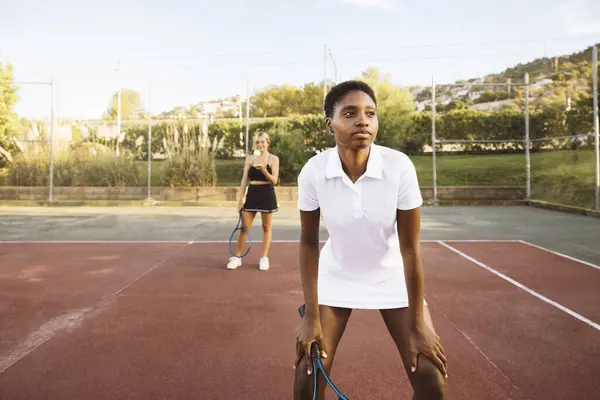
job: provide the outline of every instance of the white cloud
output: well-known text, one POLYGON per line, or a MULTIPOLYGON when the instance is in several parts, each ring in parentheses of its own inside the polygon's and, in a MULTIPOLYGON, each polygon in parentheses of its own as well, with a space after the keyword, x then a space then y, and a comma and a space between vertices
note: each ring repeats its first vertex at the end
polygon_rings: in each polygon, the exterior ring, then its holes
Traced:
POLYGON ((341 0, 344 2, 356 5, 360 7, 367 8, 375 8, 389 10, 392 6, 392 0, 341 0))

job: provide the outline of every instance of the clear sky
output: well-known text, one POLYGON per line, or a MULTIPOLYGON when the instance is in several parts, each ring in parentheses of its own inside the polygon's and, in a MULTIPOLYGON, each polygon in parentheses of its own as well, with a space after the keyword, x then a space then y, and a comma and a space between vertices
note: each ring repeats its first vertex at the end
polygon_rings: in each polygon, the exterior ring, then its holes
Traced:
MULTIPOLYGON (((56 80, 56 111, 61 118, 99 118, 119 85, 140 91, 146 108, 150 86, 152 113, 158 113, 179 105, 188 106, 203 100, 246 93, 246 75, 252 92, 270 84, 300 84, 323 79, 323 50, 326 43, 342 80, 352 78, 371 65, 391 75, 395 83, 405 85, 430 84, 433 73, 439 83, 499 72, 510 66, 539 57, 570 53, 600 42, 600 0, 425 0, 421 1, 387 0, 175 0, 168 1, 142 0, 0 0, 0 59, 13 63, 17 80, 49 80, 53 72, 56 80), (114 72, 120 60, 120 73, 114 72)), ((37 117, 49 115, 50 92, 48 87, 23 85, 17 110, 22 116, 37 117)), ((332 58, 327 59, 328 78, 335 78, 332 58)))

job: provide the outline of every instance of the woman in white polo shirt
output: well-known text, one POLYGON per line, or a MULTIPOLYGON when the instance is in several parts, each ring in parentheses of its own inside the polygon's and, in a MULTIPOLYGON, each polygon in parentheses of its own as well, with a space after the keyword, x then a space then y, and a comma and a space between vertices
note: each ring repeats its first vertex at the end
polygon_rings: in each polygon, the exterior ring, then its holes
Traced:
MULTIPOLYGON (((334 86, 327 95, 324 105, 327 129, 335 136, 337 145, 311 158, 303 168, 298 179, 298 204, 301 216, 300 265, 305 305, 305 315, 297 331, 297 351, 294 399, 312 399, 312 363, 306 361, 312 342, 318 342, 326 372, 330 372, 337 347, 353 309, 378 309, 397 347, 414 391, 414 399, 443 399, 447 377, 444 351, 435 332, 424 298, 423 272, 420 254, 420 209, 422 199, 414 166, 405 153, 373 144, 378 132, 377 104, 374 92, 367 84, 357 81, 347 81, 334 86), (330 237, 319 253, 319 226, 321 215, 330 237)), ((324 396, 325 382, 320 375, 319 379, 320 399, 324 396)))

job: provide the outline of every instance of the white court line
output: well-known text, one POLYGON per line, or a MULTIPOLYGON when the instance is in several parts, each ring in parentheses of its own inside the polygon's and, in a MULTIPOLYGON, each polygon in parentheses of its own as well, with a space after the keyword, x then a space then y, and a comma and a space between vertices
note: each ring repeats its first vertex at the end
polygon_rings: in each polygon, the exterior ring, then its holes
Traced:
POLYGON ((511 278, 506 275, 501 273, 481 262, 453 247, 447 244, 443 241, 439 241, 438 243, 464 258, 494 274, 539 299, 566 313, 583 322, 599 331, 600 331, 600 324, 594 322, 584 317, 570 309, 548 298, 511 278))
POLYGON ((546 248, 526 241, 520 240, 519 242, 526 245, 554 254, 573 261, 580 263, 593 268, 598 269, 600 270, 600 266, 578 259, 574 257, 563 254, 546 248))
MULTIPOLYGON (((48 240, 32 241, 28 240, 22 241, 9 241, 0 241, 0 244, 214 244, 229 243, 229 240, 178 240, 165 241, 155 240, 157 241, 149 240, 87 240, 48 240)), ((480 240, 482 239, 470 240, 443 240, 444 242, 459 243, 518 243, 522 241, 518 240, 480 240)), ((299 240, 272 240, 271 243, 299 243, 299 240)), ((428 239, 424 240, 421 240, 421 243, 439 243, 441 240, 433 239, 428 239)), ((260 239, 255 241, 250 241, 250 243, 261 243, 260 239)), ((325 243, 325 240, 321 240, 320 243, 325 243)))
MULTIPOLYGON (((445 239, 441 241, 447 242, 460 243, 516 243, 521 242, 520 240, 510 239, 460 239, 452 240, 454 239, 447 240, 445 239)), ((424 242, 433 242, 438 243, 440 242, 439 238, 438 240, 424 240, 424 242)))
POLYGON ((59 227, 59 229, 63 228, 72 227, 84 224, 90 224, 102 219, 113 216, 112 214, 102 214, 104 215, 100 215, 87 218, 77 218, 72 221, 62 223, 59 227))
MULTIPOLYGON (((144 240, 140 241, 122 240, 124 241, 114 240, 91 240, 87 241, 83 240, 72 240, 74 241, 66 240, 63 241, 59 240, 49 240, 31 241, 25 240, 27 241, 0 241, 0 244, 187 244, 198 243, 195 241, 189 241, 185 240, 179 241, 150 241, 144 240)), ((211 241, 210 243, 222 243, 217 241, 211 241)), ((227 243, 227 241, 221 241, 223 243, 227 243)))

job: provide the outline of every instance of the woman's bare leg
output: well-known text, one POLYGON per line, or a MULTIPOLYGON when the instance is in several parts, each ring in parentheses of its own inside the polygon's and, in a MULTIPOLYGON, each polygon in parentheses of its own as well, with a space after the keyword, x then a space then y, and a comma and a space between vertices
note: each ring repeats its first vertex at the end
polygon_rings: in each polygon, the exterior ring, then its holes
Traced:
POLYGON ((242 220, 243 218, 242 224, 245 229, 241 231, 238 240, 236 250, 236 256, 240 257, 246 245, 248 239, 248 235, 247 231, 249 231, 252 225, 256 212, 252 212, 244 211, 242 220))
MULTIPOLYGON (((380 311, 386 326, 396 345, 400 354, 407 374, 414 390, 413 400, 441 400, 445 399, 445 394, 446 380, 441 372, 432 361, 421 355, 418 356, 417 365, 417 369, 414 373, 410 371, 412 359, 411 361, 409 314, 409 308, 402 308, 400 309, 388 309, 380 311)), ((424 310, 425 323, 431 330, 435 332, 430 314, 427 305, 424 310)))
POLYGON ((270 248, 272 237, 272 226, 271 222, 272 220, 272 213, 261 213, 262 221, 263 234, 262 253, 262 257, 267 257, 270 248))

